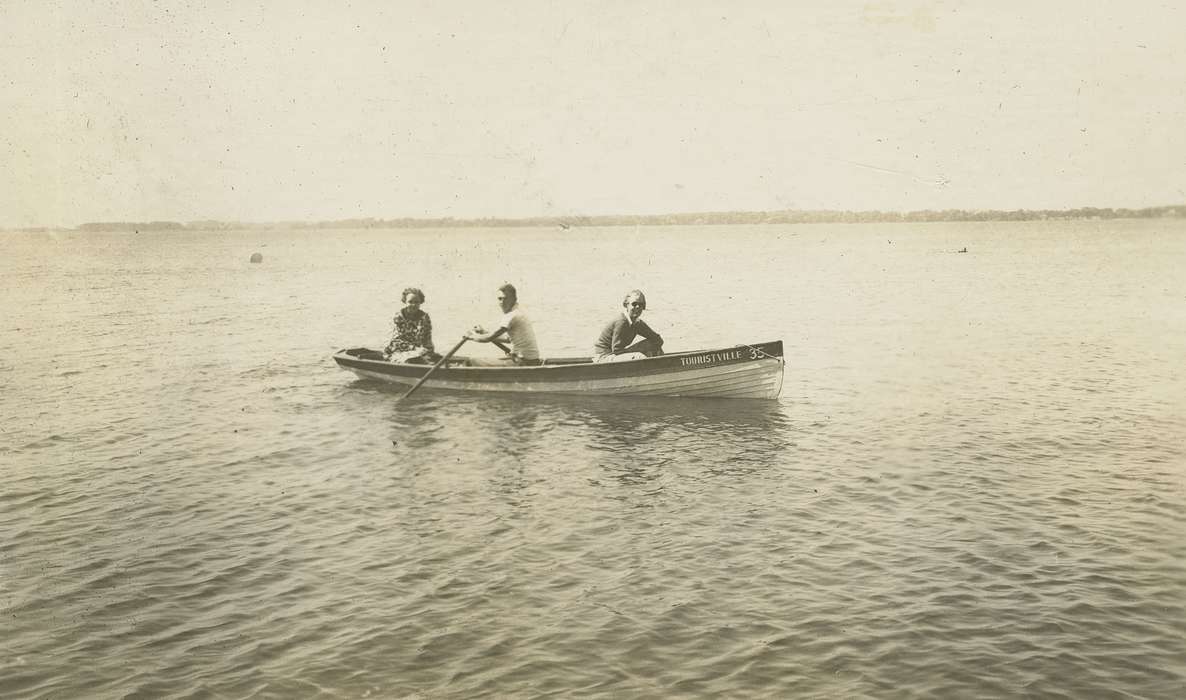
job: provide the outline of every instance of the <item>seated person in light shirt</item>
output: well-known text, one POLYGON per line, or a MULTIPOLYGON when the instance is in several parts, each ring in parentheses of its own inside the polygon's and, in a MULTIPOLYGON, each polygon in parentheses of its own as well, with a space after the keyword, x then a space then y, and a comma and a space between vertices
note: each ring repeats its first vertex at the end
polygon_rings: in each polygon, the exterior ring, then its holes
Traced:
POLYGON ((510 340, 510 349, 504 348, 509 353, 506 357, 495 360, 480 360, 472 357, 469 363, 481 365, 536 365, 540 364, 538 347, 531 322, 518 306, 516 288, 510 284, 505 284, 498 288, 498 302, 503 314, 496 329, 490 332, 479 326, 474 327, 465 337, 470 340, 484 343, 493 342, 502 346, 499 341, 504 338, 510 340))
POLYGON ((646 298, 641 290, 632 290, 623 299, 623 310, 603 328, 594 348, 594 362, 607 362, 637 359, 662 355, 663 338, 639 318, 646 307, 646 298), (637 336, 641 336, 643 340, 631 344, 637 336))

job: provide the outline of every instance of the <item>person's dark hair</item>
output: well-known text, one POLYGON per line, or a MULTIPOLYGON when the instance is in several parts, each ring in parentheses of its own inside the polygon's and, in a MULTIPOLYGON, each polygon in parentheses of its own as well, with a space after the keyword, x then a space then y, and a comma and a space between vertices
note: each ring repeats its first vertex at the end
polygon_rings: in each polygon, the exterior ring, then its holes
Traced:
POLYGON ((511 284, 507 283, 499 287, 497 290, 508 296, 515 301, 517 301, 517 292, 515 287, 511 284))
POLYGON ((642 304, 642 308, 646 309, 646 298, 644 293, 641 290, 635 289, 627 293, 623 298, 622 305, 626 306, 631 298, 636 296, 642 304))
POLYGON ((426 298, 423 292, 419 288, 409 287, 403 290, 400 298, 402 303, 406 303, 406 297, 410 294, 415 294, 421 304, 425 303, 426 298))

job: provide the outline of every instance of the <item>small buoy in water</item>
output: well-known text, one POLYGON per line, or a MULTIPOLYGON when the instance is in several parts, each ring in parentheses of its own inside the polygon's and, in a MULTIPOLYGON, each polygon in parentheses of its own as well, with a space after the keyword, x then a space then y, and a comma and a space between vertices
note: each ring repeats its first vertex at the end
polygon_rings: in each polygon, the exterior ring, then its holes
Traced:
POLYGON ((251 256, 250 261, 252 263, 261 263, 263 259, 262 253, 256 252, 251 256))

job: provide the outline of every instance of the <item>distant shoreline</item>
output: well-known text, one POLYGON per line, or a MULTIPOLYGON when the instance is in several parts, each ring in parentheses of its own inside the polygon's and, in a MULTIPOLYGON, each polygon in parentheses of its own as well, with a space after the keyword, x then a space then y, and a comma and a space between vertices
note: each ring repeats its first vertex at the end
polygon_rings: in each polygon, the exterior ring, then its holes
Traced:
POLYGON ((18 227, 4 230, 23 232, 171 231, 249 230, 290 229, 385 229, 533 227, 574 228, 583 227, 691 225, 812 224, 819 223, 990 222, 1186 218, 1186 204, 1137 209, 1088 207, 1064 210, 928 210, 906 212, 806 210, 755 212, 712 212, 648 215, 563 216, 514 218, 400 218, 390 219, 364 218, 309 222, 239 222, 206 220, 181 223, 172 221, 125 222, 88 222, 72 228, 42 227, 18 227))

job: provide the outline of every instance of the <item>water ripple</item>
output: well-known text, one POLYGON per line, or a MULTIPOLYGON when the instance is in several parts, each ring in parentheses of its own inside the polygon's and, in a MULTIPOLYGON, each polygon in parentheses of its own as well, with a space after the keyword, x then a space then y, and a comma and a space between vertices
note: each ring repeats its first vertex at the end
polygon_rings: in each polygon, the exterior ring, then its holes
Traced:
MULTIPOLYGON (((244 265, 245 232, 201 238, 72 239, 53 265, 19 246, 6 260, 5 323, 37 342, 6 345, 1 443, 7 488, 0 494, 0 616, 5 620, 0 695, 15 697, 570 697, 1177 697, 1186 681, 1186 526, 1183 316, 1157 293, 1111 277, 1125 294, 1103 294, 1072 271, 1101 270, 1117 258, 1105 238, 1082 240, 1039 261, 1013 239, 985 238, 958 273, 929 253, 949 231, 898 231, 892 260, 843 230, 811 229, 822 234, 768 239, 774 266, 795 259, 797 275, 770 274, 769 297, 797 302, 746 307, 732 322, 784 337, 790 358, 781 402, 475 396, 427 392, 399 402, 400 389, 350 379, 328 357, 356 335, 383 340, 392 309, 374 293, 399 272, 409 240, 432 252, 418 262, 443 280, 456 265, 481 264, 437 232, 267 233, 275 253, 266 269, 244 265)), ((695 275, 678 286, 735 286, 705 271, 753 268, 733 247, 693 229, 671 239, 629 240, 668 260, 677 251, 695 275), (707 258, 688 253, 688 235, 713 250, 707 258)), ((583 348, 588 339, 564 330, 587 310, 542 301, 534 308, 542 341, 583 348)), ((1177 233, 1132 263, 1170 288, 1186 255, 1177 233)), ((676 342, 697 342, 720 329, 670 304, 663 320, 676 342)), ((524 241, 500 233, 497 244, 527 263, 568 259, 550 239, 524 241)), ((429 291, 443 336, 455 337, 474 308, 429 291)), ((583 265, 552 278, 558 298, 576 302, 597 285, 583 265)), ((589 269, 616 269, 618 239, 614 230, 588 241, 589 269)))

